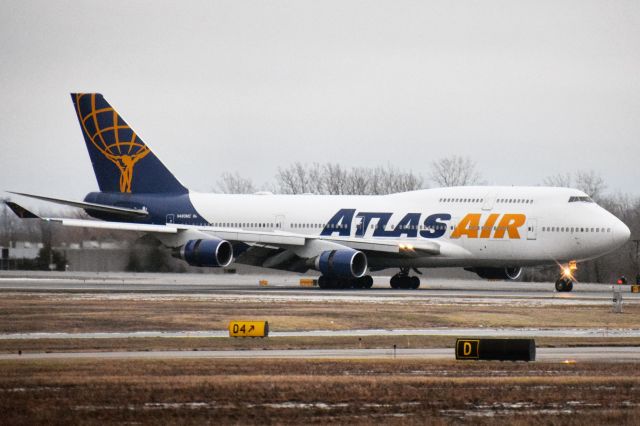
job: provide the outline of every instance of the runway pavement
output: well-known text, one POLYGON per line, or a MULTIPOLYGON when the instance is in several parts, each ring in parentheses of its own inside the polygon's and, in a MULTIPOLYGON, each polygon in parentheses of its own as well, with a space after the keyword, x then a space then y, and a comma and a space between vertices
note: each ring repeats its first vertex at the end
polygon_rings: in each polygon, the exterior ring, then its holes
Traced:
MULTIPOLYGON (((64 293, 93 295, 97 297, 118 297, 122 295, 159 298, 175 296, 229 300, 262 301, 352 301, 362 303, 400 303, 404 300, 419 301, 426 303, 465 303, 538 305, 608 305, 612 303, 612 285, 577 283, 572 293, 556 293, 552 283, 539 283, 449 279, 436 279, 422 278, 422 287, 417 290, 393 290, 388 285, 388 277, 374 276, 374 288, 367 290, 324 290, 314 287, 301 287, 299 283, 300 277, 296 275, 267 275, 203 274, 124 274, 66 273, 30 273, 2 272, 0 276, 0 293, 64 293), (258 285, 263 278, 269 282, 267 286, 258 285)), ((630 293, 630 286, 620 286, 624 302, 633 304, 640 303, 640 293, 630 293)))
MULTIPOLYGON (((133 352, 74 352, 44 353, 0 354, 0 360, 34 360, 57 359, 181 359, 207 358, 216 359, 242 358, 246 359, 285 358, 324 359, 363 359, 406 358, 432 360, 451 360, 455 359, 454 349, 450 348, 416 349, 390 349, 315 349, 293 350, 238 350, 216 351, 155 351, 133 352)), ((640 347, 602 347, 550 348, 538 348, 536 352, 536 360, 543 362, 565 362, 592 361, 607 362, 640 361, 640 347)))
MULTIPOLYGON (((458 328, 442 327, 440 328, 389 329, 333 330, 314 330, 300 331, 270 332, 268 337, 354 337, 377 336, 439 336, 462 337, 532 337, 597 338, 619 338, 640 337, 640 329, 592 328, 555 328, 551 329, 533 328, 458 328)), ((227 330, 204 330, 202 331, 149 331, 127 332, 101 332, 79 333, 55 332, 13 333, 6 333, 0 334, 0 340, 79 339, 110 339, 133 338, 217 338, 228 337, 229 333, 227 330)))

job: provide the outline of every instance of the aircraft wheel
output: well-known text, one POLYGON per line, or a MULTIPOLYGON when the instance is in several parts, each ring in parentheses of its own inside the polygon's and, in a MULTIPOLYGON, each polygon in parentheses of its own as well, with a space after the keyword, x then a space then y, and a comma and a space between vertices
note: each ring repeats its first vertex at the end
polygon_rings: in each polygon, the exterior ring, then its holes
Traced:
POLYGON ((340 289, 346 289, 357 288, 357 284, 356 280, 346 279, 337 279, 335 280, 336 284, 335 288, 340 289))
POLYGON ((560 278, 556 281, 555 285, 556 291, 561 292, 571 292, 573 289, 574 282, 570 280, 565 278, 560 278))
POLYGON ((410 287, 408 288, 414 289, 418 289, 420 286, 420 280, 417 276, 413 276, 411 277, 410 278, 410 287))
POLYGON ((400 288, 401 281, 399 276, 397 275, 393 275, 390 280, 390 284, 391 288, 396 289, 400 288))
POLYGON ((330 281, 327 277, 323 276, 320 276, 318 279, 318 287, 321 289, 326 289, 330 288, 330 281))
POLYGON ((363 288, 368 289, 372 288, 373 284, 373 279, 371 276, 367 275, 363 277, 362 278, 363 288))

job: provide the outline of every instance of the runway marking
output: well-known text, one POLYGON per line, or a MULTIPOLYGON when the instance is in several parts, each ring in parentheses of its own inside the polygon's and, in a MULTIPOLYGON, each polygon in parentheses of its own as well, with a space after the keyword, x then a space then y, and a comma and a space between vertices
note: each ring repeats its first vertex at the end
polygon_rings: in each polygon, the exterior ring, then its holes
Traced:
MULTIPOLYGON (((463 337, 484 337, 488 336, 503 337, 570 337, 591 338, 600 337, 623 338, 640 337, 640 329, 599 328, 458 328, 423 328, 419 329, 370 329, 346 330, 269 331, 270 337, 354 337, 377 336, 440 336, 463 337)), ((0 334, 0 340, 28 340, 51 339, 108 339, 131 338, 213 338, 228 337, 228 330, 198 330, 194 331, 155 331, 78 333, 54 332, 14 333, 0 334)))

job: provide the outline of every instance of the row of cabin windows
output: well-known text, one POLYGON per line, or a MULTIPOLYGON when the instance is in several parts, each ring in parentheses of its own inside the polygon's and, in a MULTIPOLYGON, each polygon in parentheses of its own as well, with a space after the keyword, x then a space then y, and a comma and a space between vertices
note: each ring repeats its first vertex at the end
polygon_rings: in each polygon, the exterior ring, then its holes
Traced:
MULTIPOLYGON (((280 224, 266 223, 228 223, 213 223, 212 226, 217 227, 240 228, 270 228, 279 227, 280 224)), ((324 229, 325 227, 328 229, 347 229, 347 224, 317 224, 293 223, 290 224, 291 228, 318 229, 324 229)), ((447 227, 444 223, 440 225, 437 225, 428 227, 423 225, 412 225, 398 226, 398 229, 409 230, 443 230, 447 227)), ((383 227, 379 224, 372 224, 369 229, 383 229, 383 227)), ((396 225, 391 225, 388 227, 392 230, 396 229, 396 225)), ((356 227, 361 230, 361 224, 356 227)))
POLYGON ((607 232, 611 232, 611 228, 597 227, 596 228, 592 227, 588 228, 582 227, 542 227, 542 232, 587 232, 596 233, 603 232, 601 233, 607 232))
MULTIPOLYGON (((440 198, 438 202, 452 202, 473 203, 483 203, 485 199, 481 198, 440 198)), ((496 200, 497 203, 512 203, 529 204, 533 204, 533 199, 525 199, 501 198, 496 200)))
POLYGON ((439 202, 454 202, 473 203, 483 203, 485 199, 477 198, 441 198, 440 197, 439 202))
POLYGON ((222 223, 213 223, 212 226, 217 227, 240 228, 270 228, 279 227, 280 224, 276 223, 277 224, 271 223, 222 223))
MULTIPOLYGON (((442 230, 446 229, 447 225, 443 224, 428 227, 423 225, 403 225, 397 226, 397 229, 406 230, 442 230)), ((318 228, 337 229, 346 229, 348 225, 344 224, 328 224, 326 225, 318 225, 318 228)), ((316 224, 292 224, 292 228, 314 228, 316 224)), ((384 227, 379 224, 371 224, 368 228, 373 230, 378 229, 383 229, 384 227)), ((387 225, 388 228, 392 230, 396 229, 396 225, 387 225)), ((359 224, 355 227, 358 229, 362 229, 362 224, 359 224)))
POLYGON ((498 203, 512 203, 527 204, 531 204, 533 203, 533 199, 518 199, 506 198, 502 198, 495 201, 498 203))

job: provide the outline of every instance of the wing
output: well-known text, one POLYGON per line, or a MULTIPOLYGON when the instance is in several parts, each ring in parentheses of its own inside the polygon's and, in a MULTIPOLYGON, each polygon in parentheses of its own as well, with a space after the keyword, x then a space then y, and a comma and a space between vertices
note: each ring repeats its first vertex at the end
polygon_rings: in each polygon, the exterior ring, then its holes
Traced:
POLYGON ((14 202, 5 202, 19 217, 27 219, 38 219, 67 226, 76 227, 130 231, 152 234, 168 247, 180 247, 190 240, 215 237, 234 243, 243 245, 246 249, 237 257, 236 261, 257 266, 298 271, 306 271, 305 260, 314 257, 327 250, 349 248, 361 251, 368 255, 403 258, 442 255, 442 243, 429 241, 408 243, 400 239, 379 239, 307 235, 276 230, 272 231, 248 231, 243 229, 175 224, 157 225, 126 222, 110 222, 94 220, 40 217, 14 202))

